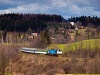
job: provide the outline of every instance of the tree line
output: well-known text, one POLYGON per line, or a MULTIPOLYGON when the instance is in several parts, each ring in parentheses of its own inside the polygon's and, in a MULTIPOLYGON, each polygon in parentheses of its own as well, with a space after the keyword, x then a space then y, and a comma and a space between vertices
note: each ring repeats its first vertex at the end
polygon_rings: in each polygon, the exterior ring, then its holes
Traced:
MULTIPOLYGON (((64 22, 65 23, 71 22, 71 21, 76 23, 78 21, 82 23, 82 27, 83 26, 87 27, 89 23, 94 27, 100 26, 100 18, 99 18, 96 16, 91 17, 89 16, 83 16, 85 15, 78 17, 72 17, 67 20, 64 19, 61 15, 53 14, 52 15, 48 14, 24 14, 15 13, 11 13, 7 14, 1 14, 0 17, 0 30, 3 31, 3 30, 10 31, 23 32, 27 31, 30 26, 34 33, 35 32, 40 32, 44 30, 44 29, 48 27, 48 25, 52 25, 54 28, 55 26, 53 26, 57 24, 62 23, 64 22), (51 24, 55 24, 53 25, 51 24)), ((58 26, 59 28, 59 25, 58 26)))
POLYGON ((23 32, 28 31, 26 30, 30 27, 32 27, 30 28, 36 32, 38 31, 38 32, 43 30, 47 27, 47 23, 51 23, 51 22, 55 23, 62 22, 63 21, 63 17, 60 15, 52 14, 54 15, 44 14, 18 14, 12 13, 10 14, 1 14, 0 17, 0 30, 13 31, 11 32, 15 31, 19 32, 23 32))
POLYGON ((77 22, 78 21, 82 23, 82 27, 83 26, 87 27, 90 22, 94 27, 100 26, 100 18, 99 18, 96 16, 90 17, 92 16, 83 16, 85 15, 78 17, 72 17, 67 20, 68 21, 77 22))

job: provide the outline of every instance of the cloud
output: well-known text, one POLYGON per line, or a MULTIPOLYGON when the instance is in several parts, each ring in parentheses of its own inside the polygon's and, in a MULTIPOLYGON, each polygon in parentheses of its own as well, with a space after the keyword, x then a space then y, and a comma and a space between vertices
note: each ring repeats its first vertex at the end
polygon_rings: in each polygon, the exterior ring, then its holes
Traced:
POLYGON ((36 3, 31 3, 33 4, 23 5, 19 6, 15 8, 10 8, 6 10, 1 10, 2 13, 10 13, 8 12, 12 13, 10 12, 15 13, 45 13, 47 10, 51 9, 51 8, 45 5, 40 5, 36 3))
POLYGON ((68 18, 72 16, 80 16, 84 15, 89 16, 94 16, 92 15, 100 17, 100 0, 0 0, 0 13, 11 13, 9 12, 18 13, 36 13, 55 14, 61 15, 65 18, 68 18))
POLYGON ((51 5, 54 7, 62 8, 67 6, 67 5, 64 0, 51 0, 51 5))
MULTIPOLYGON (((100 17, 99 13, 100 14, 99 8, 100 10, 100 4, 99 6, 100 3, 98 3, 98 1, 100 2, 100 1, 99 0, 96 2, 96 0, 95 1, 93 0, 70 0, 69 5, 68 3, 68 7, 66 7, 67 11, 65 10, 62 11, 66 11, 66 15, 64 15, 65 19, 67 15, 68 17, 67 18, 70 16, 80 16, 84 15, 89 16, 96 16, 100 17), (98 10, 98 11, 97 12, 97 10, 98 10)), ((66 2, 68 1, 66 0, 65 0, 66 2)))

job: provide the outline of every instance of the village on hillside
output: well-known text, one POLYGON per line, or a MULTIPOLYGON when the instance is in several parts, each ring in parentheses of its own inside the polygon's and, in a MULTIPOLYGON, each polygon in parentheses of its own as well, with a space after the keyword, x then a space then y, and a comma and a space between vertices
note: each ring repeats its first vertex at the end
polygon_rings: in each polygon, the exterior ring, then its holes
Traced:
POLYGON ((46 14, 18 14, 12 13, 10 14, 6 14, 0 15, 0 75, 60 75, 58 74, 70 75, 89 74, 99 74, 100 72, 100 18, 96 17, 85 16, 77 17, 72 17, 67 20, 62 17, 61 15, 57 15, 53 14, 52 15, 46 14))

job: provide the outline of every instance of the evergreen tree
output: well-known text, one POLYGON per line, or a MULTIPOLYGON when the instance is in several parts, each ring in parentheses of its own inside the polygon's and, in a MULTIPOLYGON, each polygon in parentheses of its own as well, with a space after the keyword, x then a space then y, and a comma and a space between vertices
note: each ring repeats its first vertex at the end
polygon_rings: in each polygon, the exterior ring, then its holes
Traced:
POLYGON ((45 29, 41 34, 42 43, 44 43, 48 45, 52 42, 50 42, 50 37, 48 29, 45 29))
POLYGON ((31 35, 32 31, 31 27, 29 27, 28 31, 27 29, 27 34, 31 35))

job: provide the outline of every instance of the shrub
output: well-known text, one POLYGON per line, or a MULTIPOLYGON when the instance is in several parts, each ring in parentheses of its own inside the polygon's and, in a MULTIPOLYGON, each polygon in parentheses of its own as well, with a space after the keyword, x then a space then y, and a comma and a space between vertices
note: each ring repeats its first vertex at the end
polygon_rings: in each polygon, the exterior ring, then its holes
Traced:
POLYGON ((85 50, 79 50, 71 51, 63 53, 63 55, 61 56, 68 57, 81 58, 88 58, 86 57, 95 58, 100 58, 100 54, 99 56, 100 52, 100 50, 98 49, 97 49, 93 50, 95 49, 91 50, 86 49, 88 50, 83 49, 85 50))
POLYGON ((53 69, 54 68, 54 64, 50 63, 49 63, 45 66, 44 67, 44 71, 47 71, 49 69, 53 69))
POLYGON ((85 63, 80 63, 79 65, 79 60, 75 59, 71 59, 71 61, 69 61, 65 62, 62 66, 62 68, 66 74, 73 73, 79 73, 77 74, 81 73, 85 73, 85 69, 83 68, 84 64, 85 63))
POLYGON ((100 59, 95 59, 93 60, 89 60, 85 66, 84 68, 86 69, 86 73, 93 74, 100 74, 100 59))
POLYGON ((49 75, 61 74, 64 74, 64 71, 61 69, 52 69, 48 70, 46 74, 49 75))

